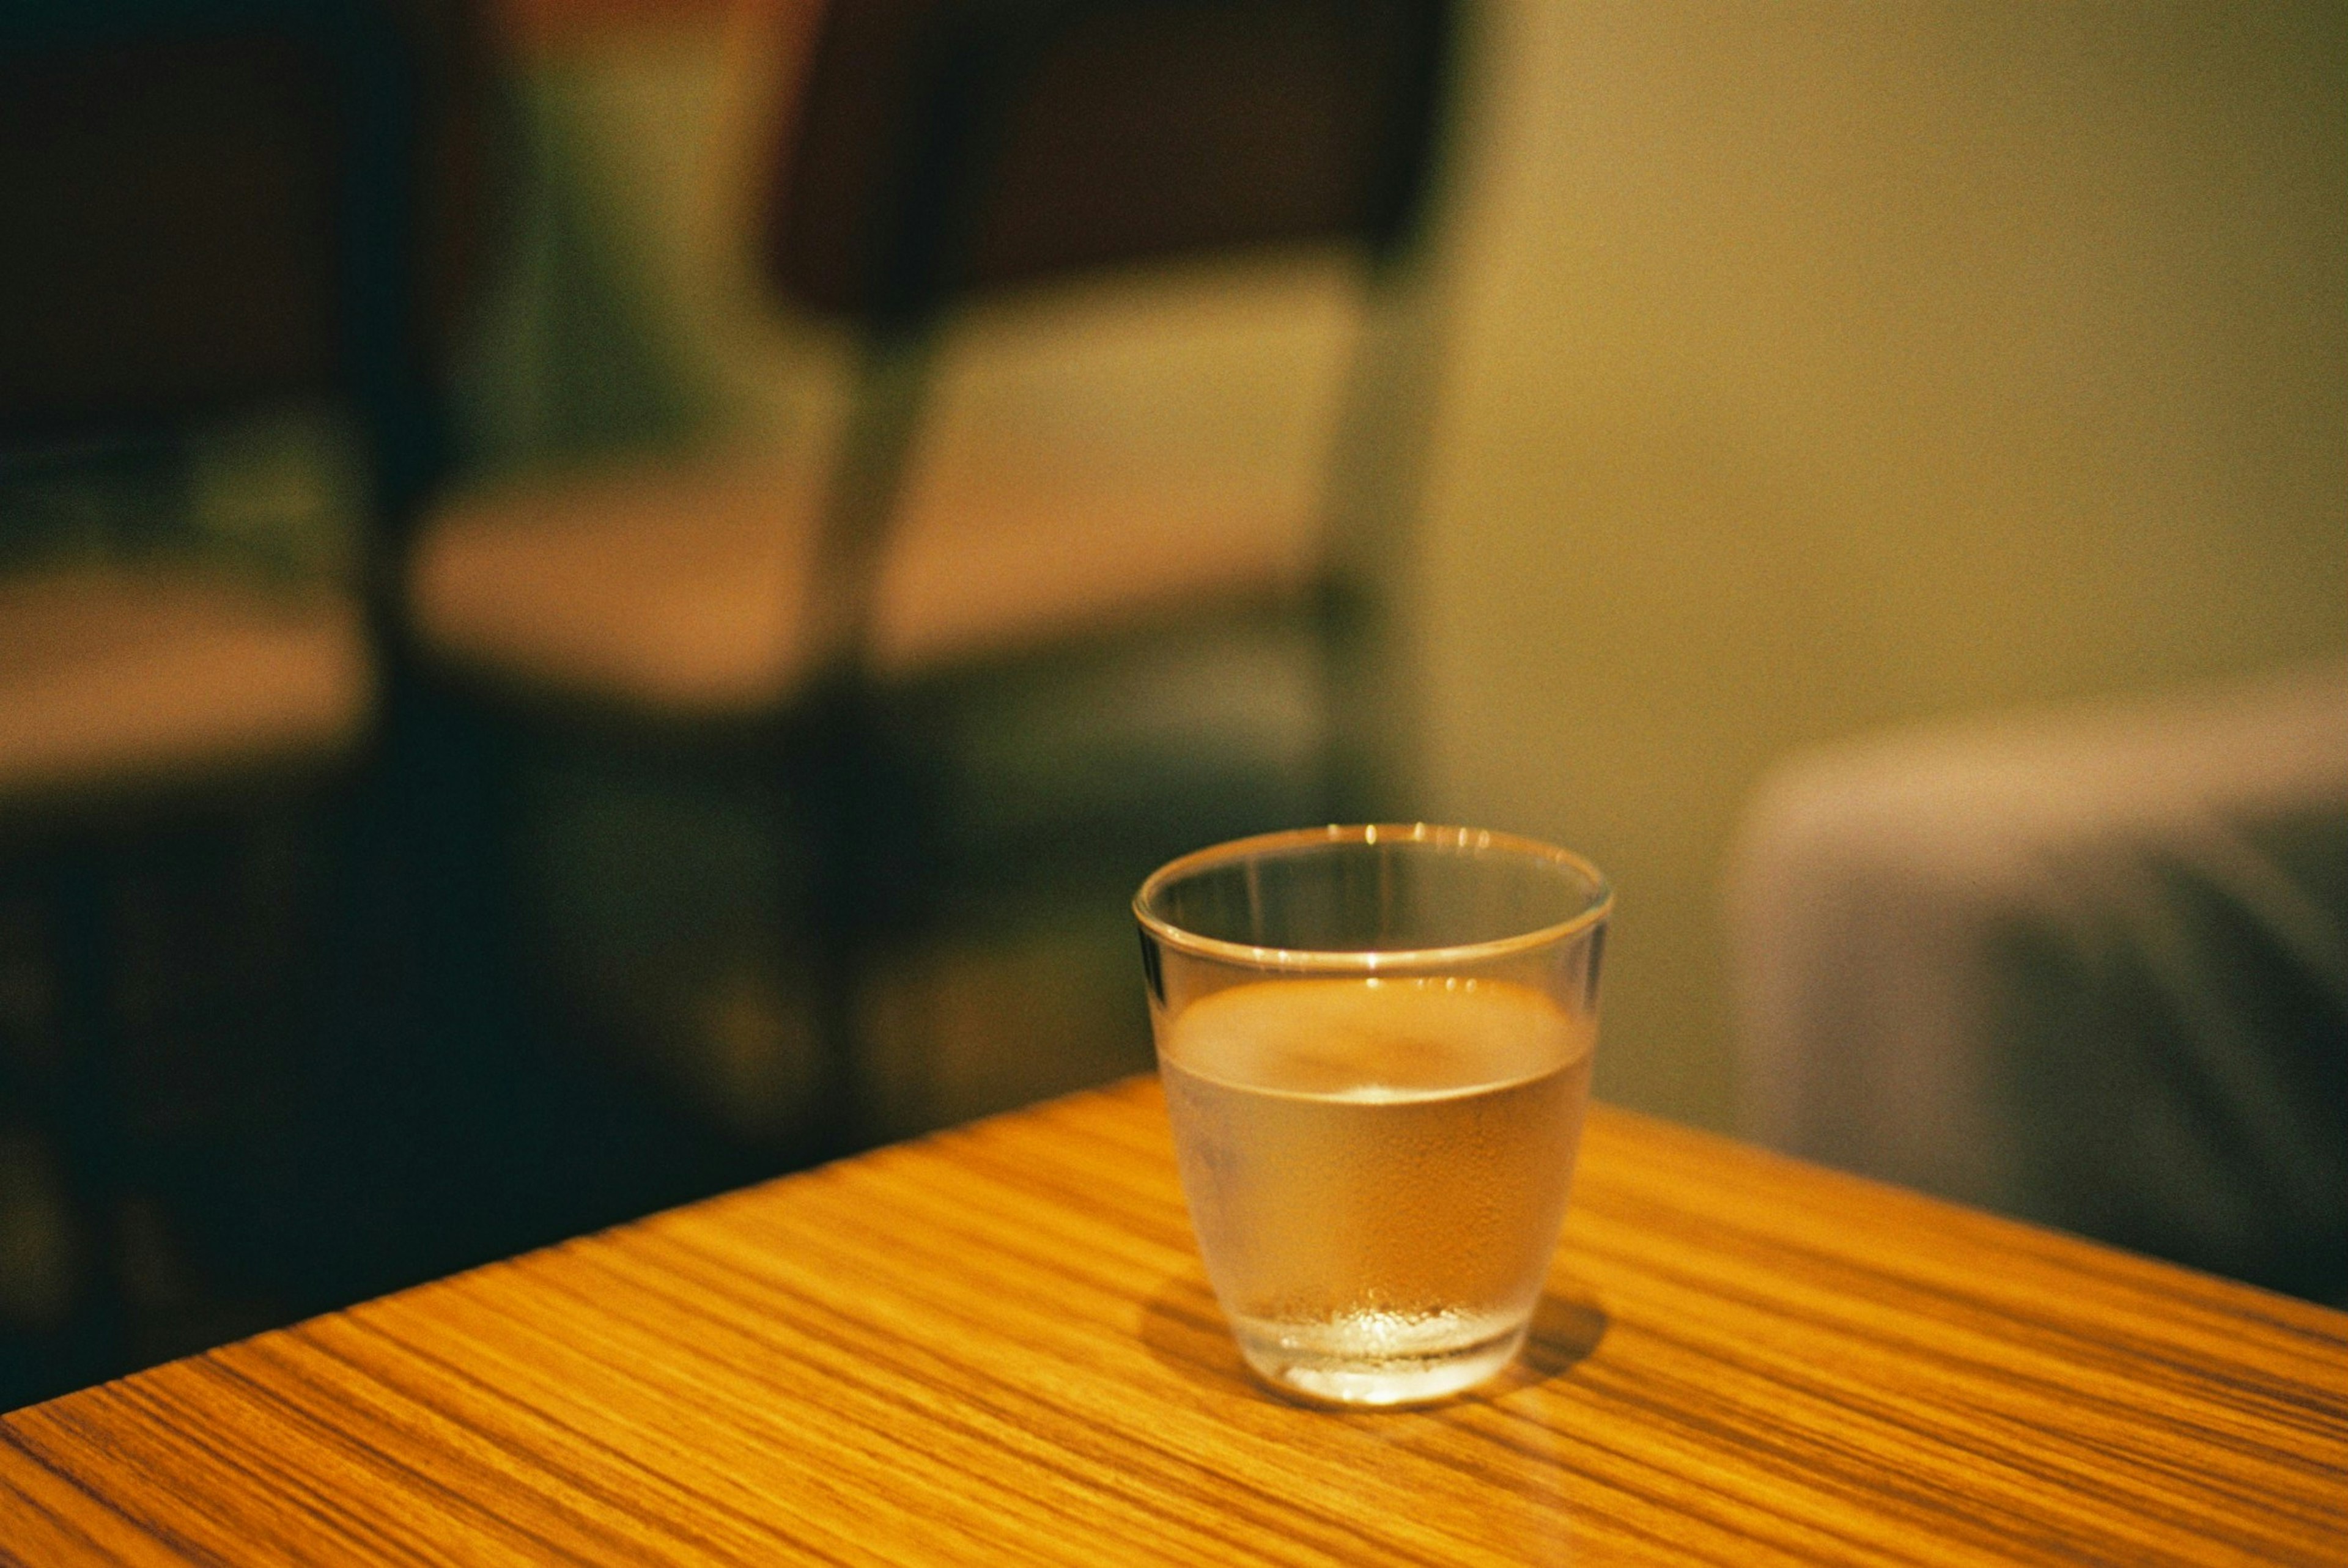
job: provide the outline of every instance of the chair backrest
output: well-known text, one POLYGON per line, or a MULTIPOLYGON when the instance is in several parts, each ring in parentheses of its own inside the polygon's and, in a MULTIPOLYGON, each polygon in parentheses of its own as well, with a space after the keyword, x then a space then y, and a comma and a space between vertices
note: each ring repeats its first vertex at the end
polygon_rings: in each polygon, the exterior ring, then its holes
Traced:
POLYGON ((0 191, 12 237, 0 250, 0 294, 13 302, 0 324, 0 417, 14 424, 62 426, 158 417, 254 397, 324 389, 338 372, 335 155, 332 105, 288 38, 260 36, 102 42, 0 60, 0 191))
POLYGON ((436 463, 438 441, 427 374, 462 272, 479 166, 464 121, 479 103, 448 67, 467 58, 458 6, 418 0, 15 0, 0 18, 0 448, 116 441, 252 402, 333 394, 357 409, 377 475, 377 509, 405 510, 436 463))
POLYGON ((966 292, 1131 261, 1282 241, 1340 238, 1384 254, 1409 237, 1426 180, 1452 23, 1447 0, 832 0, 810 64, 768 218, 767 261, 779 290, 802 308, 881 326, 916 323, 966 292))

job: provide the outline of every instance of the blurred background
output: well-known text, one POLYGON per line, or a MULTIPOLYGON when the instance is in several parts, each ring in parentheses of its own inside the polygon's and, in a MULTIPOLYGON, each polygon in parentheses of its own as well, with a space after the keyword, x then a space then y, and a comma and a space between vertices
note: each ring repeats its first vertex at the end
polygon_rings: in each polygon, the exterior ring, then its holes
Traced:
MULTIPOLYGON (((992 134, 1045 172, 964 224, 958 272, 858 267, 855 169, 903 60, 1026 58, 1035 38, 905 48, 931 7, 781 0, 484 0, 300 34, 345 72, 324 87, 190 38, 267 35, 288 6, 129 4, 116 34, 55 18, 7 25, 0 135, 0 1408, 743 1181, 1148 1067, 1126 899, 1159 859, 1231 835, 1362 813, 1512 828, 1587 852, 1621 889, 1597 1088, 1621 1104, 1805 1147, 1754 1093, 1753 982, 1724 886, 1740 864, 1801 883, 1756 794, 1827 743, 2132 702, 2234 713, 2348 657, 2348 21, 2335 5, 1550 4, 1189 8, 1210 61, 1104 93, 1159 46, 1104 5, 1047 80, 1069 120, 1104 98, 1191 106, 1185 144, 1250 124, 1231 76, 1303 105, 1292 165, 1231 133, 1229 170, 1159 236, 1012 109, 992 134), (396 274, 376 315, 244 269, 259 322, 153 359, 184 302, 76 338, 36 299, 36 252, 89 277, 150 233, 98 200, 98 186, 336 251, 342 280, 396 274), (371 92, 402 136, 387 228, 363 203, 371 92), (319 123, 337 164, 276 156, 319 123)), ((2300 1100, 2334 1098, 2294 1179, 2325 1189, 2348 1086, 2348 904, 2293 926, 2313 999, 2286 1020, 2300 1100)), ((2319 1296, 2348 1290, 2347 1197, 2317 1192, 2302 1228, 2235 1270, 2319 1296)), ((923 149, 882 192, 954 188, 959 122, 915 93, 923 149)), ((2283 744, 2333 803, 2348 747, 2328 697, 2283 744)), ((1943 1190, 2085 1228, 2019 1190, 1949 1179, 1943 1190)), ((2337 834, 2294 860, 2348 887, 2337 834)))

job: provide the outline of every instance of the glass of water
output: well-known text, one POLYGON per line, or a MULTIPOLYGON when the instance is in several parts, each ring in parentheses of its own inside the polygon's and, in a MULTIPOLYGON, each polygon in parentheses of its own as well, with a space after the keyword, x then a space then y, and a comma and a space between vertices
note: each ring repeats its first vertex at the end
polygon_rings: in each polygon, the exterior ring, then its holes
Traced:
POLYGON ((1136 897, 1157 1050, 1189 1213, 1208 1275, 1248 1364, 1277 1389, 1335 1404, 1423 1403, 1471 1388, 1504 1369, 1521 1346, 1557 1244, 1590 1087, 1600 961, 1612 892, 1597 869, 1568 852, 1498 833, 1414 825, 1314 828, 1242 840, 1179 858, 1150 876, 1136 897))

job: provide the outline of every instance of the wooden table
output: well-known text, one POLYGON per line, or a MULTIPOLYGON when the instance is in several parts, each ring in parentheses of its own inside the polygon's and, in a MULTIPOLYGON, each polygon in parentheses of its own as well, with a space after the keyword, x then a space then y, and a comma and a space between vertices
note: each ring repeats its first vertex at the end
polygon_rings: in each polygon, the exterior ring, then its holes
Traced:
POLYGON ((0 1559, 21 1562, 1357 1563, 2348 1563, 2348 1316, 2132 1257, 1606 1109, 1594 1110, 1564 1246, 1526 1364, 1498 1389, 1430 1411, 1342 1415, 1282 1404, 1244 1376, 1194 1260, 1155 1083, 1139 1080, 727 1196, 366 1305, 0 1419, 0 1559))

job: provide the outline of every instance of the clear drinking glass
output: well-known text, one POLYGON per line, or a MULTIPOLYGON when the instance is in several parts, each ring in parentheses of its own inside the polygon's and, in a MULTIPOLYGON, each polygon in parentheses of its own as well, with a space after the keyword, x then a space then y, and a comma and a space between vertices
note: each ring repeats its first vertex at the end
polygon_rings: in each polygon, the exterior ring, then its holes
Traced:
POLYGON ((1521 1345, 1558 1241, 1590 1087, 1600 961, 1612 893, 1598 870, 1570 853, 1499 833, 1415 825, 1320 827, 1241 840, 1180 858, 1152 874, 1136 897, 1154 1032, 1186 1198, 1208 1275, 1248 1364, 1277 1389, 1340 1404, 1390 1405, 1435 1399, 1477 1385, 1507 1367, 1521 1345))

